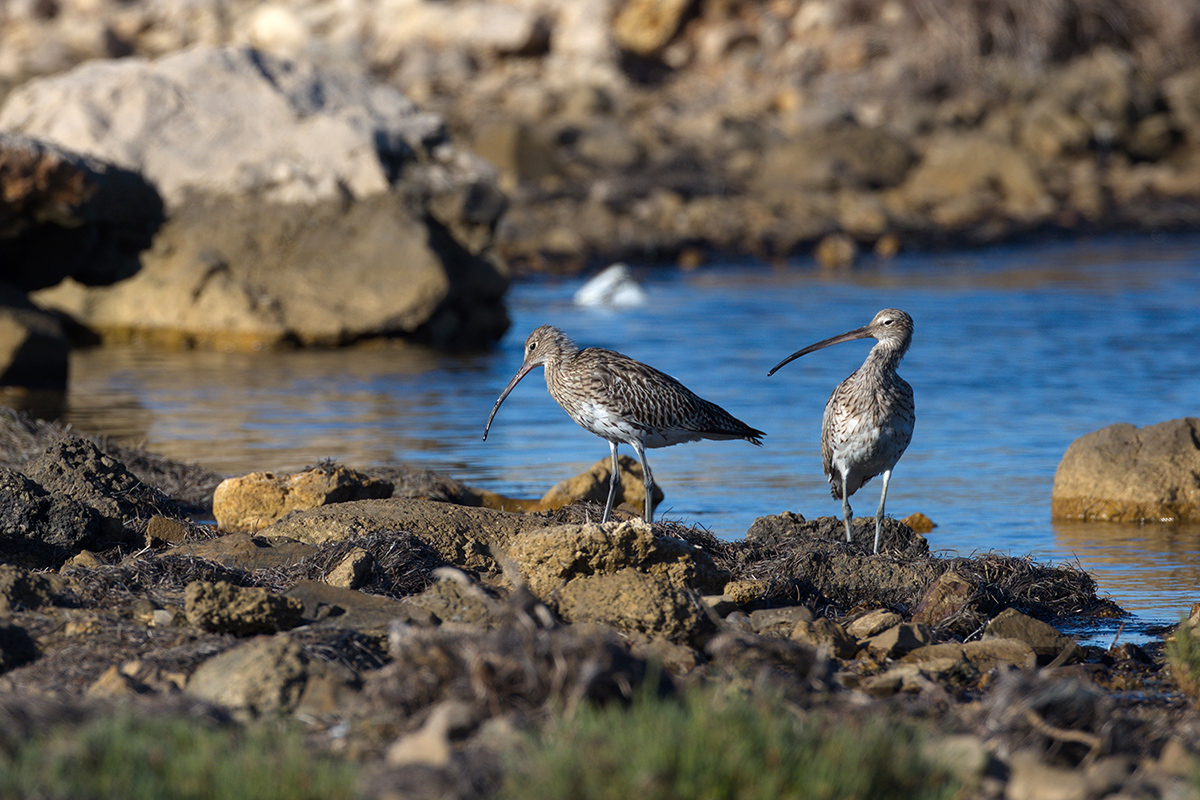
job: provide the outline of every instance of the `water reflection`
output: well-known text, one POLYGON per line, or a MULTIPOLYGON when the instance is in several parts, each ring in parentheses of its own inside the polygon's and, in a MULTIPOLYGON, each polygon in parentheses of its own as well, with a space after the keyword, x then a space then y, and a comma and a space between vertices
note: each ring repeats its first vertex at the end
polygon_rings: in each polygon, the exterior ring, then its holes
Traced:
POLYGON ((1180 614, 1200 599, 1200 524, 1148 523, 1144 525, 1100 522, 1092 523, 1054 521, 1052 525, 1056 541, 1061 549, 1075 553, 1102 586, 1110 587, 1113 598, 1127 610, 1168 617, 1180 614))
POLYGON ((71 388, 65 420, 78 428, 133 442, 176 459, 199 462, 229 474, 264 469, 297 469, 328 457, 358 465, 396 461, 397 451, 416 454, 443 449, 438 437, 448 425, 439 412, 444 388, 426 377, 444 367, 444 357, 422 348, 365 348, 343 351, 292 351, 273 353, 162 352, 130 346, 87 350, 73 355, 71 388), (416 423, 398 428, 391 423, 399 417, 416 423))

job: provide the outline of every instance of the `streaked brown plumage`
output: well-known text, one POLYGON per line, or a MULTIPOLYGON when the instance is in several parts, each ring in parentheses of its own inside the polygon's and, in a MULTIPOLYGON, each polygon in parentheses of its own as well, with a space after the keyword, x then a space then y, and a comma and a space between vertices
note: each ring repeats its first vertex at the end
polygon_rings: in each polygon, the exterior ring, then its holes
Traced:
POLYGON ((579 349, 559 328, 543 325, 532 332, 525 343, 523 364, 498 398, 485 426, 484 439, 502 402, 525 375, 537 366, 543 366, 548 392, 578 425, 610 443, 612 466, 609 495, 601 522, 609 521, 620 476, 617 459, 618 443, 631 444, 642 464, 645 493, 644 518, 652 522, 651 489, 654 483, 644 450, 698 440, 745 439, 758 446, 764 433, 741 422, 717 405, 699 397, 671 376, 615 351, 599 348, 579 349))
POLYGON ((768 376, 796 358, 834 344, 864 338, 875 338, 877 342, 860 368, 839 384, 830 397, 824 411, 821 440, 823 465, 834 498, 842 500, 847 541, 851 541, 849 496, 876 475, 882 475, 881 499, 876 515, 874 552, 878 552, 886 496, 892 470, 910 443, 915 423, 915 409, 912 387, 897 374, 898 365, 911 344, 914 323, 909 315, 897 309, 885 309, 877 313, 870 324, 803 348, 776 365, 768 376))

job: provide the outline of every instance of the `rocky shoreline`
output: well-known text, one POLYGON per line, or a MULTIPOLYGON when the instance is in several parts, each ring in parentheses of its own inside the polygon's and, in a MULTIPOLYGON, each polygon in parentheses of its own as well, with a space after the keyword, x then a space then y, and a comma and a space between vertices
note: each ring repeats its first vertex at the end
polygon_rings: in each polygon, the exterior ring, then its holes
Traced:
POLYGON ((779 259, 814 256, 823 267, 847 268, 867 252, 884 259, 903 249, 977 245, 1030 236, 1193 229, 1200 225, 1200 125, 1197 8, 1174 2, 967 3, 940 11, 926 3, 840 0, 600 0, 416 0, 350 4, 311 0, 262 3, 199 0, 182 11, 153 3, 102 0, 87 4, 11 3, 0 16, 5 48, 0 64, 0 184, 8 201, 0 219, 0 257, 12 266, 0 299, 11 385, 37 389, 28 374, 61 389, 68 333, 78 342, 141 340, 174 347, 259 348, 344 345, 394 337, 451 350, 487 347, 508 328, 502 297, 512 276, 534 271, 575 272, 616 259, 695 267, 713 258, 779 259))
POLYGON ((363 797, 488 797, 503 782, 505 760, 526 733, 554 723, 567 703, 620 701, 654 672, 672 694, 734 684, 755 697, 786 696, 798 712, 937 722, 932 747, 971 798, 1197 797, 1200 715, 1175 685, 1161 645, 1081 646, 1054 628, 1071 619, 1120 616, 1083 571, 1005 556, 938 559, 907 525, 888 519, 881 554, 869 555, 874 523, 861 519, 853 545, 842 541, 840 520, 786 514, 758 519, 742 541, 720 542, 703 531, 669 523, 643 524, 632 512, 602 527, 595 502, 571 502, 551 511, 514 513, 483 507, 497 497, 436 474, 399 468, 355 471, 325 463, 301 475, 242 482, 241 496, 276 496, 283 485, 297 496, 290 508, 276 507, 242 533, 210 523, 220 475, 6 412, 0 420, 4 522, 0 535, 0 715, 30 736, 44 725, 82 722, 133 707, 139 714, 253 720, 287 718, 304 725, 312 747, 357 765, 363 797))

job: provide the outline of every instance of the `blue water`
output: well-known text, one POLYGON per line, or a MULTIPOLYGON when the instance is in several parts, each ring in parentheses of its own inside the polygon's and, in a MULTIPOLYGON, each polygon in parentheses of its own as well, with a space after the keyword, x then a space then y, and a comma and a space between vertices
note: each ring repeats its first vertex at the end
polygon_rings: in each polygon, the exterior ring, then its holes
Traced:
MULTIPOLYGON (((768 378, 767 369, 801 346, 864 324, 882 307, 902 307, 916 320, 914 343, 900 370, 916 394, 917 424, 912 444, 894 473, 886 509, 898 518, 920 510, 939 525, 928 539, 935 550, 967 554, 990 551, 1082 565, 1096 576, 1102 592, 1146 622, 1172 622, 1200 597, 1200 526, 1057 525, 1049 519, 1054 470, 1071 440, 1112 423, 1148 424, 1200 413, 1200 236, 1099 239, 946 254, 906 255, 847 273, 825 274, 808 262, 713 264, 688 273, 670 267, 639 270, 650 303, 628 310, 581 309, 571 302, 583 279, 531 279, 515 284, 508 298, 514 327, 494 352, 454 358, 405 347, 332 353, 167 354, 118 347, 77 354, 73 363, 69 418, 81 428, 137 441, 150 449, 229 472, 297 468, 331 457, 355 466, 401 462, 441 469, 470 484, 517 496, 540 496, 553 484, 608 456, 608 444, 577 427, 549 398, 540 371, 530 374, 506 400, 485 443, 482 428, 497 395, 519 367, 524 336, 540 323, 560 326, 580 344, 609 347, 656 366, 767 434, 763 449, 744 442, 703 442, 649 451, 653 473, 666 494, 658 515, 703 526, 721 538, 740 538, 756 517, 792 510, 810 517, 840 513, 821 471, 819 436, 823 405, 834 386, 862 362, 872 341, 847 343, 806 356, 768 378)), ((857 514, 873 515, 880 491, 875 480, 851 498, 857 514)))

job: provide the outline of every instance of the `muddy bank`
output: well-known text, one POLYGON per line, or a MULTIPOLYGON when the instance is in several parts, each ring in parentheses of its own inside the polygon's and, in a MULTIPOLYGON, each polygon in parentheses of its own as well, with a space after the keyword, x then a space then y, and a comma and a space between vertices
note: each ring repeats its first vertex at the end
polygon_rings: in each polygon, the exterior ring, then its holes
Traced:
MULTIPOLYGON (((851 545, 842 540, 840 520, 787 514, 759 519, 742 540, 722 543, 703 531, 665 523, 645 524, 629 513, 602 527, 595 501, 525 515, 483 508, 476 493, 443 476, 393 467, 368 478, 393 485, 392 497, 319 504, 289 513, 252 534, 221 531, 209 521, 219 475, 5 413, 0 430, 5 513, 0 523, 0 712, 26 730, 133 706, 147 713, 245 720, 282 716, 303 722, 315 745, 364 766, 366 796, 486 797, 499 783, 503 756, 521 738, 580 701, 623 702, 651 674, 667 694, 726 684, 789 698, 800 710, 939 721, 938 748, 975 753, 967 770, 973 797, 1050 797, 1035 790, 1046 770, 1082 797, 1192 795, 1186 765, 1200 750, 1196 712, 1172 684, 1160 645, 1082 646, 1054 627, 1081 616, 1120 615, 1084 572, 1013 558, 938 559, 907 525, 888 519, 880 555, 869 554, 874 525, 862 519, 851 545)), ((317 468, 345 483, 345 470, 325 464, 317 468)))

